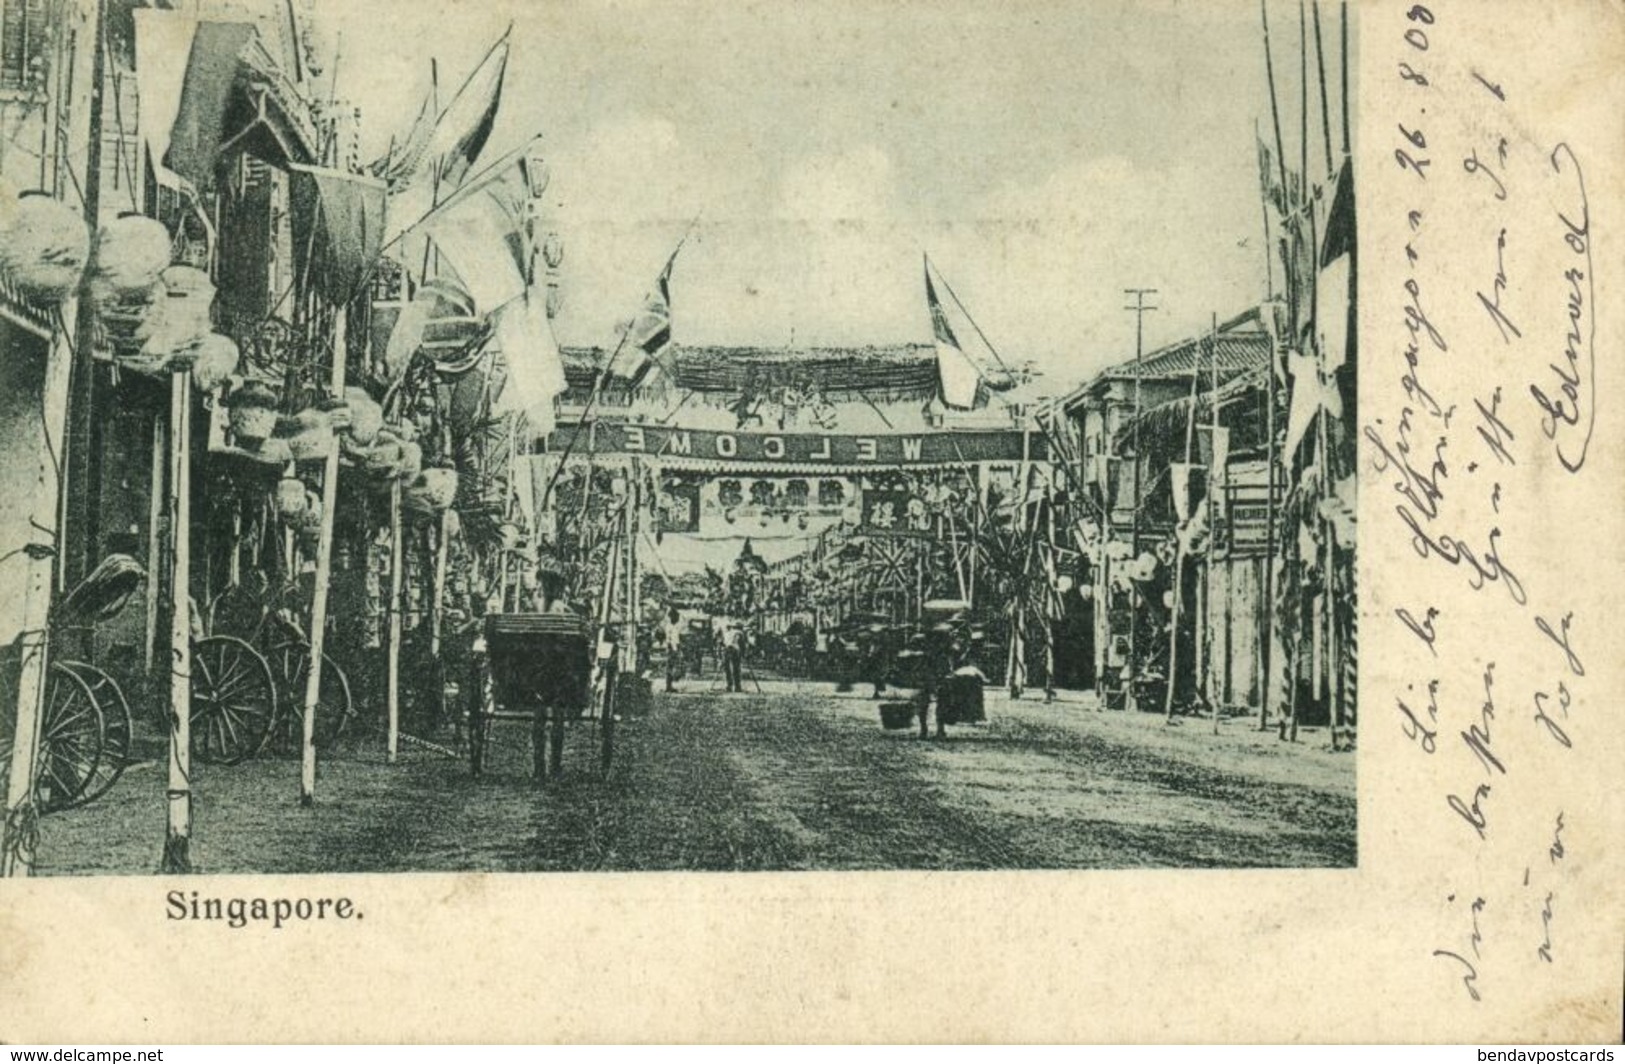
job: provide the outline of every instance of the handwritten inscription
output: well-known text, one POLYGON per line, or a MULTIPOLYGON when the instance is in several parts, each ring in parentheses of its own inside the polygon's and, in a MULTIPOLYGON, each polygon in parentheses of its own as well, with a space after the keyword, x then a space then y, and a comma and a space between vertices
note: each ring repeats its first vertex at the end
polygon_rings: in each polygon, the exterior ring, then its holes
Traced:
POLYGON ((1384 289, 1377 373, 1384 398, 1362 407, 1362 464, 1379 505, 1369 534, 1411 547, 1393 560, 1404 571, 1381 615, 1394 633, 1401 679, 1389 693, 1415 795, 1428 811, 1427 855, 1452 854, 1450 906, 1421 951, 1436 963, 1442 992, 1476 1005, 1498 986, 1562 965, 1578 909, 1567 871, 1564 765, 1581 765, 1592 717, 1585 710, 1588 621, 1572 581, 1547 576, 1550 559, 1567 566, 1568 534, 1586 523, 1578 504, 1613 485, 1578 487, 1606 400, 1597 390, 1597 288, 1593 256, 1601 220, 1588 199, 1583 146, 1571 138, 1536 134, 1546 117, 1522 102, 1519 85, 1489 54, 1470 54, 1464 43, 1484 39, 1477 28, 1455 32, 1483 12, 1449 0, 1388 8, 1387 57, 1401 90, 1385 122, 1398 199, 1383 228, 1393 242, 1376 252, 1400 272, 1384 289), (1529 847, 1542 822, 1553 826, 1536 859, 1529 847))
POLYGON ((1563 242, 1578 262, 1564 270, 1563 276, 1567 284, 1566 309, 1569 325, 1565 338, 1561 362, 1552 362, 1549 367, 1556 380, 1555 392, 1548 392, 1551 382, 1530 384, 1530 392, 1543 415, 1542 427, 1548 439, 1554 441, 1559 462, 1571 474, 1583 467, 1595 427, 1596 407, 1593 399, 1595 376, 1594 343, 1595 328, 1591 252, 1590 215, 1582 169, 1571 147, 1561 143, 1550 155, 1553 172, 1574 176, 1579 204, 1572 215, 1560 211, 1557 215, 1563 242))

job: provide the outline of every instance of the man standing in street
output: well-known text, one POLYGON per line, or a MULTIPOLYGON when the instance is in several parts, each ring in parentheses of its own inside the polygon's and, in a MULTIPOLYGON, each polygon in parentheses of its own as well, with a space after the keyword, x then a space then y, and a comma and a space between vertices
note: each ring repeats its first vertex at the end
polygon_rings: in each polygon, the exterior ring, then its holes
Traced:
POLYGON ((742 669, 743 635, 738 623, 730 619, 725 625, 722 640, 724 669, 726 678, 726 692, 742 692, 742 669))
POLYGON ((666 651, 666 677, 665 692, 670 693, 675 691, 675 682, 682 666, 682 622, 680 614, 675 607, 671 607, 668 611, 664 633, 664 643, 666 651))

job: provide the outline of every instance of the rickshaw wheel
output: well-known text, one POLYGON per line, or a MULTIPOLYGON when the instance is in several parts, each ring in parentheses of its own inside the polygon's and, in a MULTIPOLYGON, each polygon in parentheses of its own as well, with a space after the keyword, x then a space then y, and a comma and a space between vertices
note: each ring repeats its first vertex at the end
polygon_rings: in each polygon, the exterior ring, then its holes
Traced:
POLYGON ((67 805, 82 805, 95 800, 115 784, 129 763, 133 725, 133 718, 129 704, 118 684, 105 672, 96 666, 79 662, 62 662, 57 667, 74 673, 90 690, 103 718, 101 755, 94 770, 81 791, 67 805))
POLYGON ((204 763, 237 764, 261 752, 277 718, 276 689, 270 665, 249 643, 235 637, 220 635, 198 640, 193 646, 192 667, 191 742, 193 754, 204 763))
MULTIPOLYGON (((271 652, 271 663, 287 711, 280 715, 273 742, 281 753, 299 752, 303 740, 304 701, 310 657, 309 643, 293 641, 278 646, 271 652)), ((346 675, 333 659, 324 653, 319 686, 314 743, 318 749, 332 747, 342 735, 353 710, 351 692, 346 675)))
MULTIPOLYGON (((54 662, 49 668, 45 708, 41 722, 36 777, 36 801, 42 813, 63 809, 82 793, 94 775, 101 756, 103 725, 101 711, 90 688, 73 672, 54 662)), ((8 778, 16 730, 16 694, 14 681, 0 705, 0 777, 8 778)))

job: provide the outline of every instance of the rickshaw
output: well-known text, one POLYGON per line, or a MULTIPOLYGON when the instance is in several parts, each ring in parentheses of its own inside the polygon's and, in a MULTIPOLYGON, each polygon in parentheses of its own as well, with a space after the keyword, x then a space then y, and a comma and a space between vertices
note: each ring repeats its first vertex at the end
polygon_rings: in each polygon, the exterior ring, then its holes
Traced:
POLYGON ((561 774, 567 724, 591 724, 598 732, 601 771, 607 771, 613 756, 615 644, 592 640, 596 624, 573 613, 502 613, 485 617, 483 637, 474 647, 468 691, 468 730, 472 775, 482 775, 491 728, 495 721, 522 721, 531 723, 533 774, 538 779, 561 774))

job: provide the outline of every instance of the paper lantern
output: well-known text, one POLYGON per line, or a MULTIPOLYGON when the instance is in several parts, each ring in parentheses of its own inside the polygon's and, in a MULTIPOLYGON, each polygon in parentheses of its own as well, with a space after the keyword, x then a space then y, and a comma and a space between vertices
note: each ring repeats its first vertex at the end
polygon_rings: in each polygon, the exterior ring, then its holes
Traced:
POLYGON ((228 398, 229 420, 234 437, 242 444, 252 444, 266 439, 272 435, 277 422, 276 395, 266 384, 250 380, 234 390, 228 398))
POLYGON ((23 292, 36 300, 57 302, 77 288, 85 270, 90 248, 89 230, 79 212, 43 192, 26 192, 0 209, 0 267, 23 292))
POLYGON ((455 469, 435 467, 423 470, 408 489, 415 501, 433 511, 446 510, 455 498, 458 484, 458 475, 455 469))
POLYGON ((254 456, 258 460, 267 464, 282 467, 294 461, 294 457, 286 439, 277 437, 269 437, 258 441, 254 456))
POLYGON ((162 297, 148 313, 147 318, 137 335, 145 337, 142 352, 149 357, 164 358, 180 355, 212 331, 211 309, 216 291, 203 271, 187 266, 175 266, 164 270, 161 279, 162 297))
POLYGON ((104 224, 97 235, 91 279, 92 292, 96 294, 132 292, 150 287, 171 262, 172 239, 166 227, 156 220, 136 213, 126 213, 104 224))
POLYGON ((331 421, 326 412, 312 408, 307 408, 279 426, 279 434, 286 438, 295 459, 303 461, 325 459, 331 453, 336 444, 331 421))
POLYGON ((240 353, 236 344, 228 338, 211 332, 197 343, 192 354, 192 373, 195 387, 206 392, 211 392, 225 382, 237 369, 240 359, 240 353))
POLYGON ((293 477, 283 477, 274 488, 274 497, 278 515, 290 519, 302 512, 306 508, 307 490, 302 481, 293 477))
POLYGON ((349 409, 350 418, 347 434, 348 439, 362 446, 374 443, 384 423, 382 408, 364 389, 353 387, 346 390, 346 398, 349 409))
POLYGON ((505 550, 511 550, 518 546, 520 539, 520 529, 511 522, 503 522, 497 528, 500 545, 505 550))
POLYGON ((416 478, 422 467, 422 453, 421 446, 415 442, 408 440, 400 443, 400 459, 394 474, 400 479, 410 481, 416 478))

